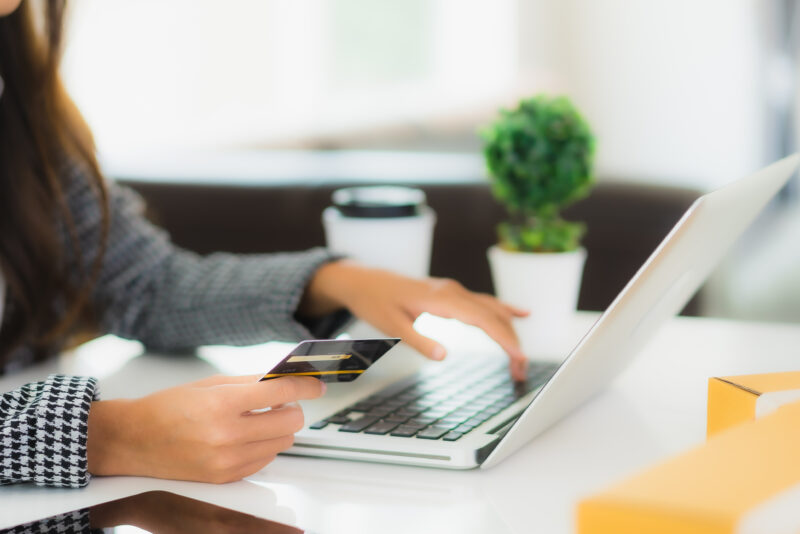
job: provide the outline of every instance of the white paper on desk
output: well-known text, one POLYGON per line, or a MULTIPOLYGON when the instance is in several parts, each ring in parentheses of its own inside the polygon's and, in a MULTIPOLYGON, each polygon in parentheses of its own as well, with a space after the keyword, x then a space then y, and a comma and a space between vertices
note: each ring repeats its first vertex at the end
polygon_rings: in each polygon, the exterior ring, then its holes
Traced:
POLYGON ((763 393, 756 400, 755 414, 756 418, 760 418, 773 412, 783 405, 791 403, 800 400, 800 389, 793 389, 773 392, 763 393))
POLYGON ((788 489, 783 491, 745 513, 739 522, 735 531, 736 534, 797 534, 800 530, 800 515, 797 511, 800 507, 800 483, 788 489))

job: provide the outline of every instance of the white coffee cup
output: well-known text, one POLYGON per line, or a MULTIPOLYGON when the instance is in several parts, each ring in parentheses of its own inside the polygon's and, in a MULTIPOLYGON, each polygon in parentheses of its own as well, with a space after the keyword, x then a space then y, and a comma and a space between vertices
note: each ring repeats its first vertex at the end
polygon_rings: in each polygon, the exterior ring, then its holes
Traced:
POLYGON ((344 255, 366 265, 385 269, 416 278, 426 277, 429 273, 433 233, 436 217, 434 211, 427 205, 424 192, 418 189, 390 186, 372 186, 340 189, 333 193, 333 206, 325 209, 322 216, 328 249, 333 252, 344 255))

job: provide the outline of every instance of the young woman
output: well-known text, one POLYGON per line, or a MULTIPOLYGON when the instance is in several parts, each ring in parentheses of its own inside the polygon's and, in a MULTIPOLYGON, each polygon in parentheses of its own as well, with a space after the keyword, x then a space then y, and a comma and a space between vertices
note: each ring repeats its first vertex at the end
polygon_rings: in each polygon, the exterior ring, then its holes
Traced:
MULTIPOLYGON (((390 335, 398 336, 430 359, 443 359, 444 347, 414 331, 413 320, 424 311, 480 326, 510 354, 512 373, 521 377, 525 363, 511 325, 511 317, 525 315, 489 296, 471 293, 449 280, 415 280, 336 259, 320 248, 301 253, 240 256, 217 253, 204 258, 172 246, 165 234, 142 218, 142 202, 130 191, 103 180, 96 161, 91 136, 62 87, 57 74, 64 1, 0 0, 0 309, 0 372, 8 372, 57 353, 67 336, 87 322, 102 332, 140 340, 149 348, 168 351, 206 344, 249 344, 275 339, 320 338, 332 333, 349 311, 390 335)), ((313 378, 288 378, 256 383, 254 377, 215 377, 133 400, 99 400, 95 379, 54 375, 0 396, 0 483, 31 481, 41 485, 77 487, 87 484, 90 475, 125 474, 217 482, 235 480, 259 470, 289 445, 303 423, 302 411, 293 401, 321 396, 325 385, 313 378), (249 411, 268 406, 275 409, 255 415, 249 411)))

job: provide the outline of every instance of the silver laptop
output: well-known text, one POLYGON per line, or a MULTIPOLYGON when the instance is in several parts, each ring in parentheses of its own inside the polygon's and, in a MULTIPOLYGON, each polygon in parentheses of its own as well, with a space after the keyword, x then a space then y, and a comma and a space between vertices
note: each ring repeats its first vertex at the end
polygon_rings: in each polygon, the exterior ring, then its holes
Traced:
POLYGON ((663 323, 678 312, 694 294, 723 255, 797 169, 800 156, 795 154, 743 179, 698 198, 562 364, 531 361, 527 382, 515 384, 509 380, 506 362, 501 358, 459 358, 452 354, 448 363, 429 362, 418 369, 400 354, 388 354, 355 384, 330 387, 325 398, 303 402, 307 425, 298 435, 288 454, 458 469, 487 468, 496 464, 607 386, 626 366, 663 323))

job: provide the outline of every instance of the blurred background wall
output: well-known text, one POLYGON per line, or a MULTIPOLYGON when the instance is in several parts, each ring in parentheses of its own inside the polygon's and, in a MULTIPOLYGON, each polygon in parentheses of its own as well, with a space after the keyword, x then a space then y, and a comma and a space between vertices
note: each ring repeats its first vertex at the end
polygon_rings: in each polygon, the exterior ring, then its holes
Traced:
MULTIPOLYGON (((476 130, 491 120, 499 107, 511 107, 521 97, 543 92, 567 94, 585 114, 598 137, 597 174, 600 181, 618 180, 712 189, 796 149, 797 53, 796 0, 657 0, 642 2, 615 0, 232 0, 82 0, 73 4, 63 72, 68 87, 95 132, 102 160, 111 169, 129 169, 145 162, 175 167, 195 160, 190 154, 257 149, 372 150, 464 154, 458 163, 483 173, 476 130)), ((800 321, 800 211, 791 187, 747 236, 711 281, 703 311, 712 315, 800 321)))

